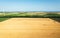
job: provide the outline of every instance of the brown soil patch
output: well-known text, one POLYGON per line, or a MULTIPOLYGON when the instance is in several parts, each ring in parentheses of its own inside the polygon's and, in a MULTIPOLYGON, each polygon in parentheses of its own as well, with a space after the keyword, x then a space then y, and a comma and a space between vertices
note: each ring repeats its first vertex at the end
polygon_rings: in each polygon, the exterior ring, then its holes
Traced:
POLYGON ((0 38, 60 38, 60 23, 57 22, 51 19, 47 18, 11 18, 11 19, 1 22, 0 23, 0 38))

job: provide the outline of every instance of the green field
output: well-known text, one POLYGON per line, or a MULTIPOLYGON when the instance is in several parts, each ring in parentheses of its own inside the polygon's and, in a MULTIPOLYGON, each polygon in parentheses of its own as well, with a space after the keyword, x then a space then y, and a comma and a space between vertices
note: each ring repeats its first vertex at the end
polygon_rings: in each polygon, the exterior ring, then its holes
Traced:
POLYGON ((15 18, 20 17, 27 17, 31 18, 29 17, 34 18, 60 18, 60 12, 2 12, 4 13, 0 13, 0 17, 4 17, 4 18, 8 17, 6 18, 12 18, 17 17, 15 18))
POLYGON ((10 18, 54 18, 55 21, 57 17, 58 21, 60 18, 60 12, 0 12, 0 22, 6 20, 10 18))
POLYGON ((0 22, 10 19, 8 18, 0 18, 0 22))

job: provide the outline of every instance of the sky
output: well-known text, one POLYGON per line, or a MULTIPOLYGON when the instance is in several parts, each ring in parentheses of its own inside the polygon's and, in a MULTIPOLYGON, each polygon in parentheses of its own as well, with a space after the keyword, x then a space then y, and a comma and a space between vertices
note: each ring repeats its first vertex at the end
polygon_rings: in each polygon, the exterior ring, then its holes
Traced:
POLYGON ((60 11, 60 0, 0 0, 0 11, 60 11))

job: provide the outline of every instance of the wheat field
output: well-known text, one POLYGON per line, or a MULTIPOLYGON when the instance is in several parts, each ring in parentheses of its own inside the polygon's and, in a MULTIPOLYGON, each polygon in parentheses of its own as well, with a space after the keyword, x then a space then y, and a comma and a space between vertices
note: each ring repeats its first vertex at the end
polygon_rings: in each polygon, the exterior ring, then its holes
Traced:
POLYGON ((56 21, 49 18, 12 18, 7 20, 6 20, 2 22, 0 22, 0 38, 60 38, 60 23, 56 21))

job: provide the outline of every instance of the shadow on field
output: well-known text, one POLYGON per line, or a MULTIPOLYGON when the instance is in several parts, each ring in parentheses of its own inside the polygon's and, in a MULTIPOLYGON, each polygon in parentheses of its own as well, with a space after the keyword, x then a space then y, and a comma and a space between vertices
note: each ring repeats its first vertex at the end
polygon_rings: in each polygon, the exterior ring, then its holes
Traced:
POLYGON ((60 18, 49 18, 56 21, 60 23, 60 18))

